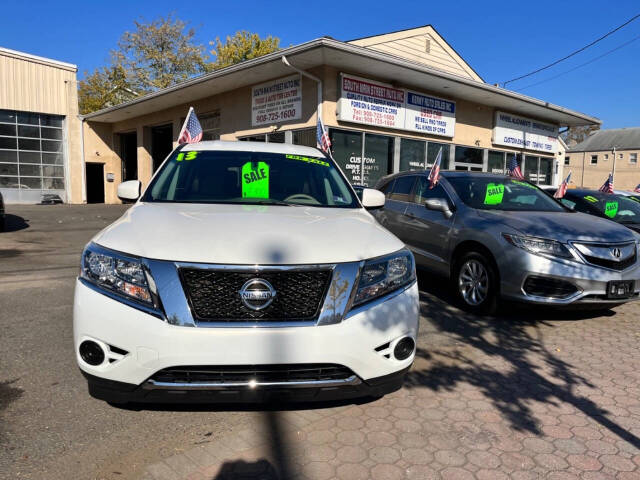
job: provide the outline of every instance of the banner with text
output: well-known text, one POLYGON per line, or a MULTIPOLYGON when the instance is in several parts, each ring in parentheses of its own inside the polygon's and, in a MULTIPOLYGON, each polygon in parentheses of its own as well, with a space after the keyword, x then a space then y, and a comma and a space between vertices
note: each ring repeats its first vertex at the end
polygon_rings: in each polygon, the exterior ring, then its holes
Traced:
POLYGON ((418 132, 436 135, 440 135, 450 137, 454 136, 456 118, 455 115, 455 102, 410 91, 407 91, 406 104, 406 108, 405 129, 418 132))
POLYGON ((405 91, 385 84, 352 76, 341 75, 341 95, 338 103, 337 116, 338 120, 377 126, 390 128, 403 129, 405 118, 405 91))
POLYGON ((550 153, 556 153, 558 149, 558 127, 555 125, 499 111, 496 114, 495 126, 493 130, 493 143, 497 145, 501 145, 519 148, 523 148, 550 153))
POLYGON ((252 87, 252 126, 258 126, 268 124, 279 123, 287 121, 301 119, 302 99, 301 77, 298 75, 288 77, 279 79, 268 82, 252 87))

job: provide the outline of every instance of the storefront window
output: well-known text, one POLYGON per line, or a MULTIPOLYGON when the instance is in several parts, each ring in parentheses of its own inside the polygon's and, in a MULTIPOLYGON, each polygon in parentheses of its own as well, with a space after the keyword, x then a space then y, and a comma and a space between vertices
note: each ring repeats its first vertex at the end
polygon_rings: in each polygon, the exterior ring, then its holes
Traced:
POLYGON ((524 172, 523 172, 525 179, 533 183, 538 183, 538 177, 539 157, 533 156, 526 156, 525 159, 524 172))
POLYGON ((483 164, 483 150, 475 148, 460 146, 456 146, 455 151, 455 162, 458 163, 483 164))
POLYGON ((363 185, 371 187, 375 186, 379 179, 388 174, 390 170, 389 168, 392 164, 394 143, 394 137, 371 134, 365 134, 365 157, 363 181, 363 185))
POLYGON ((202 115, 198 115, 198 119, 201 125, 203 131, 203 135, 202 140, 218 140, 220 137, 220 111, 218 110, 211 113, 202 115))
POLYGON ((505 173, 505 156, 504 152, 494 151, 488 151, 488 172, 492 173, 503 174, 505 173))
POLYGON ((361 165, 362 143, 362 133, 342 130, 330 129, 330 135, 333 157, 348 179, 351 183, 357 185, 361 184, 360 169, 361 165))
POLYGON ((548 158, 540 157, 540 163, 538 179, 538 184, 543 185, 552 185, 553 167, 553 158, 548 158))
POLYGON ((400 142, 400 171, 413 170, 425 170, 425 154, 426 144, 424 141, 401 138, 400 142))
POLYGON ((263 133, 263 135, 259 135, 251 136, 240 138, 237 140, 242 141, 264 142, 266 141, 266 137, 263 133))
POLYGON ((294 145, 299 145, 313 147, 317 147, 316 128, 309 128, 311 129, 296 130, 292 132, 292 141, 294 145))
POLYGON ((442 148, 441 170, 449 169, 450 148, 450 144, 442 144, 434 142, 428 142, 427 157, 427 166, 432 166, 441 148, 442 148))

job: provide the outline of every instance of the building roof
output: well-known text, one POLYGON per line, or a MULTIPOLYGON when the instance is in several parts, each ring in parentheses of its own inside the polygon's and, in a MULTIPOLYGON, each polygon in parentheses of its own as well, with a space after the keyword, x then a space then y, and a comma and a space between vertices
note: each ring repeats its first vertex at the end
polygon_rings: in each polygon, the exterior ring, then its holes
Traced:
POLYGON ((374 78, 385 80, 389 83, 399 83, 423 91, 428 84, 428 90, 434 94, 491 106, 564 126, 588 125, 602 123, 597 118, 518 93, 446 72, 427 65, 364 47, 327 38, 320 38, 209 73, 135 99, 129 102, 85 115, 83 119, 101 122, 117 122, 181 105, 239 88, 290 75, 294 72, 281 61, 284 55, 295 67, 306 70, 323 65, 332 66, 345 72, 364 72, 374 78))
POLYGON ((569 149, 570 152, 609 151, 612 151, 614 147, 618 150, 640 149, 640 127, 632 127, 628 128, 603 130, 599 130, 593 133, 583 141, 569 149))
POLYGON ((30 54, 2 47, 0 47, 0 55, 4 55, 32 62, 39 63, 76 72, 77 72, 77 66, 73 64, 51 59, 30 54))

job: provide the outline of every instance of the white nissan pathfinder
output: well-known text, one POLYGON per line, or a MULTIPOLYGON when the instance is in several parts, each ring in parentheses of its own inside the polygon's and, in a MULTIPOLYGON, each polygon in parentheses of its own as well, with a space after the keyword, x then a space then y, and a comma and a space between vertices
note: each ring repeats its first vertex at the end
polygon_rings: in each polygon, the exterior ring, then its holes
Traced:
POLYGON ((123 182, 117 189, 120 199, 137 202, 121 218, 95 236, 83 251, 74 304, 74 341, 76 357, 92 396, 114 403, 141 402, 252 402, 272 399, 317 400, 381 395, 399 388, 414 358, 419 312, 418 292, 413 256, 397 238, 380 226, 367 210, 383 206, 385 197, 377 190, 363 189, 360 200, 333 161, 316 149, 282 144, 209 141, 178 147, 164 162, 141 197, 140 181, 123 182))

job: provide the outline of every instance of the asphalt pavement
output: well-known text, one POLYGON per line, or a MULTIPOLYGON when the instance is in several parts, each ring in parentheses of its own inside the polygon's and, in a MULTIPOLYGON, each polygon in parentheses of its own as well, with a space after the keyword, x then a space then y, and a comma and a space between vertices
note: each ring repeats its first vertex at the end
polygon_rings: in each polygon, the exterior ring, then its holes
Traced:
POLYGON ((139 409, 116 408, 91 398, 75 363, 72 338, 72 298, 82 247, 95 233, 126 211, 126 206, 8 206, 8 231, 0 235, 0 479, 208 480, 234 478, 278 478, 325 479, 465 478, 474 479, 527 478, 640 479, 640 327, 638 320, 640 305, 629 304, 607 312, 565 312, 509 307, 499 318, 476 318, 455 308, 441 280, 420 275, 422 311, 417 359, 402 390, 377 401, 317 406, 283 405, 266 408, 236 407, 152 406, 139 409))

